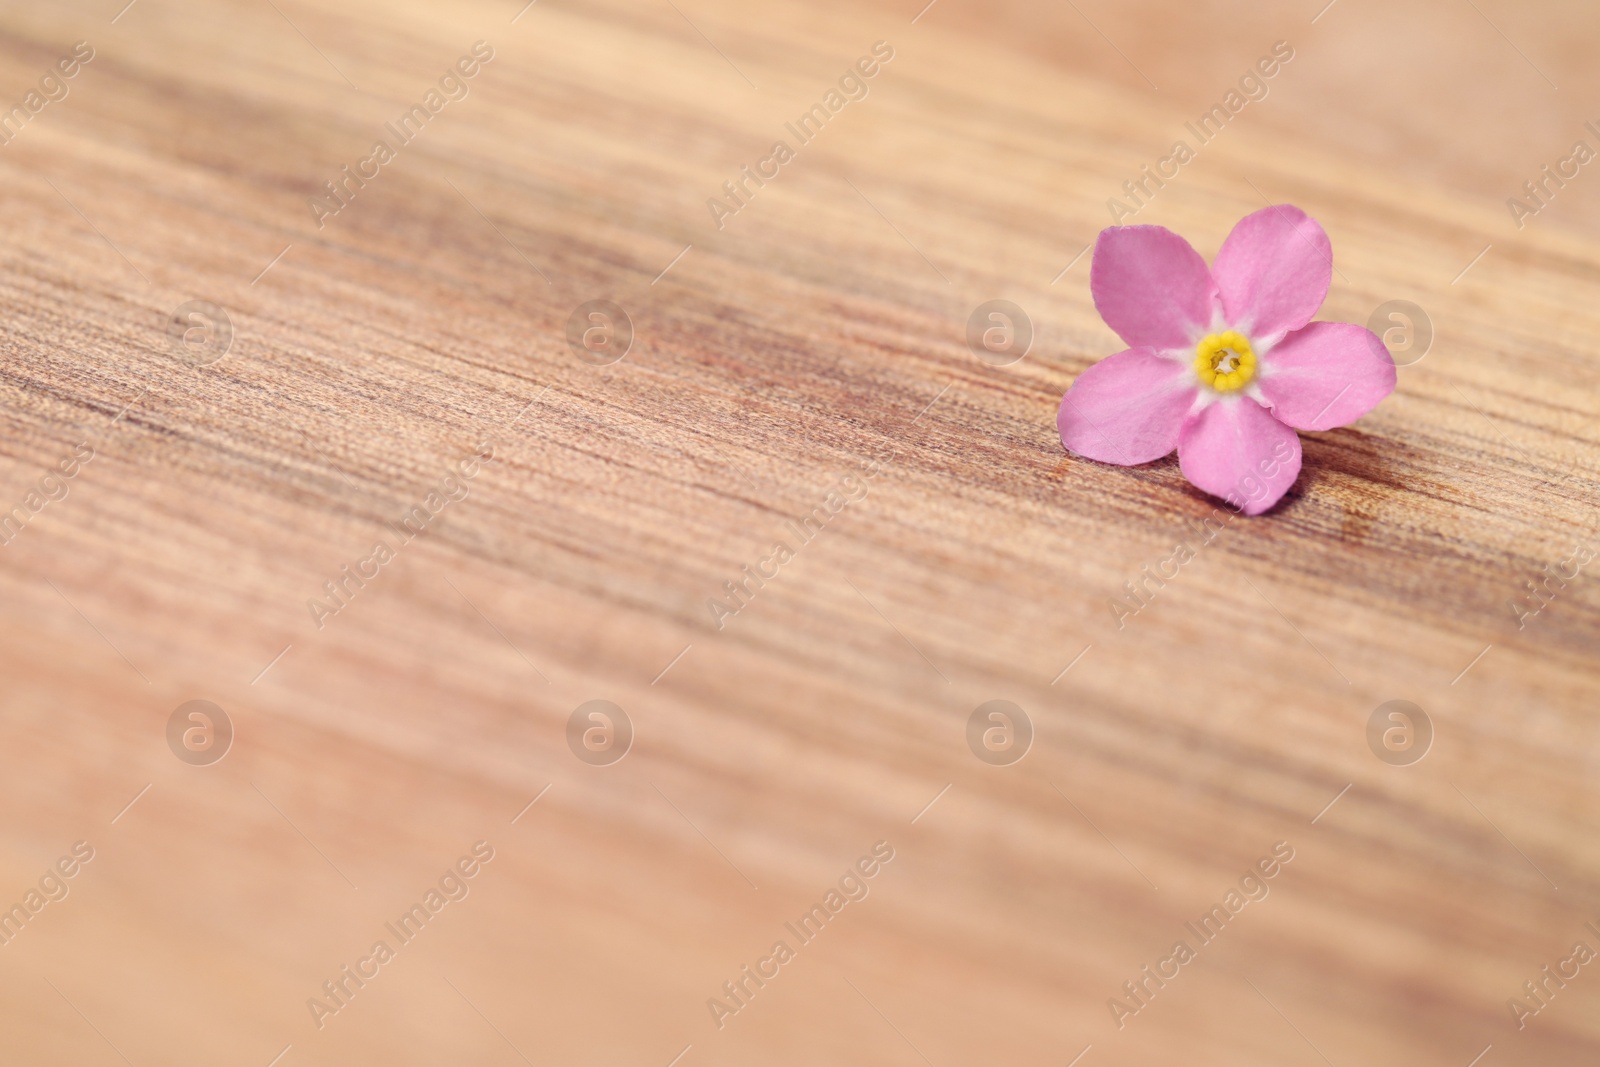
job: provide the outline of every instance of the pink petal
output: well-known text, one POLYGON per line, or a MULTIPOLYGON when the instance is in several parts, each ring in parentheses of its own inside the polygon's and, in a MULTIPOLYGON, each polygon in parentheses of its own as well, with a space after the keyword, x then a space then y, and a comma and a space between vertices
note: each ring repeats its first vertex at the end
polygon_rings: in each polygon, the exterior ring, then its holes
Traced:
POLYGON ((1331 283, 1332 267, 1331 243, 1320 225, 1295 206, 1281 205, 1263 209, 1241 219, 1224 242, 1212 266, 1227 321, 1253 337, 1268 339, 1306 325, 1324 301, 1331 283))
POLYGON ((1275 504, 1294 482, 1301 467, 1301 447, 1296 433, 1271 415, 1264 407, 1248 397, 1235 397, 1215 401, 1184 424, 1177 444, 1181 470, 1192 484, 1251 515, 1260 514, 1275 504))
POLYGON ((1106 323, 1131 347, 1147 346, 1158 349, 1190 349, 1210 324, 1217 301, 1217 288, 1201 256, 1181 237, 1163 227, 1147 225, 1104 228, 1097 240, 1091 267, 1091 289, 1096 306, 1106 323))
POLYGON ((1185 363, 1159 355, 1150 348, 1130 348, 1097 362, 1082 373, 1064 396, 1057 418, 1063 445, 1070 451, 1094 460, 1122 465, 1136 465, 1166 456, 1177 446, 1180 428, 1199 391, 1193 372, 1185 363))
POLYGON ((1378 337, 1363 327, 1349 323, 1315 322, 1290 334, 1263 356, 1259 385, 1275 417, 1295 429, 1313 431, 1348 425, 1371 410, 1396 388, 1396 371, 1391 355, 1378 337))

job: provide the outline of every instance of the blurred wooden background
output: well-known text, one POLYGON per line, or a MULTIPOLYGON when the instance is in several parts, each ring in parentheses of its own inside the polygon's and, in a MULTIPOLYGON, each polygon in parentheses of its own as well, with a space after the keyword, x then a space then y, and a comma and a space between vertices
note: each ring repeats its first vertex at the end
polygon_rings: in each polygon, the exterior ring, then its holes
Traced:
POLYGON ((1505 1003, 1600 924, 1598 574, 1582 573, 1521 629, 1507 603, 1596 534, 1600 176, 1585 167, 1519 230, 1504 201, 1592 135, 1597 15, 1577 2, 1016 3, 675 0, 311 4, 298 0, 83 0, 3 9, 0 102, 19 103, 79 40, 95 54, 1 149, 0 509, 25 507, 27 523, 0 551, 0 905, 18 902, 77 840, 95 855, 0 951, 0 1030, 8 1064, 1023 1064, 1586 1065, 1600 1055, 1600 972, 1586 966, 1519 1032, 1505 1003), (1361 322, 1391 299, 1423 307, 1435 338, 1389 400, 1355 427, 1309 437, 1300 483, 1269 517, 1235 521, 1121 630, 1107 603, 1211 509, 1168 460, 1126 471, 1064 455, 1053 416, 1072 377, 1118 344, 1093 311, 1082 250, 1109 218, 1106 203, 1281 40, 1295 57, 1137 218, 1177 228, 1209 258, 1236 219, 1270 201, 1300 204, 1330 231, 1339 270, 1322 318, 1361 322), (719 1030, 706 1006, 878 840, 896 852, 869 887, 719 1030), (1120 1030, 1106 1007, 1280 840, 1296 851, 1271 886, 1120 1030), (306 1005, 480 839, 495 859, 320 1030, 306 1005), (482 39, 494 58, 321 229, 306 203, 482 39), (495 458, 319 630, 306 606, 485 439, 495 458), (871 459, 882 470, 720 631, 706 603, 871 459), (1022 706, 1036 735, 1021 762, 991 767, 967 749, 967 716, 995 698, 1022 706), (1391 767, 1367 747, 1368 715, 1393 698, 1420 704, 1436 734, 1422 762, 1391 767), (1025 359, 993 367, 967 349, 967 318, 991 298, 1021 305, 1036 333, 1025 359), (193 698, 220 704, 237 734, 220 763, 185 765, 165 740, 173 709, 193 698), (636 735, 626 759, 591 767, 568 749, 568 715, 594 698, 622 706, 636 735), (623 361, 596 367, 566 343, 568 316, 591 299, 625 308, 635 337, 623 361), (880 40, 894 56, 809 145, 784 130, 880 40), (196 299, 227 309, 232 346, 206 366, 167 332, 175 308, 196 299), (705 203, 783 138, 796 156, 719 231, 705 203), (80 442, 94 458, 33 498, 80 442))

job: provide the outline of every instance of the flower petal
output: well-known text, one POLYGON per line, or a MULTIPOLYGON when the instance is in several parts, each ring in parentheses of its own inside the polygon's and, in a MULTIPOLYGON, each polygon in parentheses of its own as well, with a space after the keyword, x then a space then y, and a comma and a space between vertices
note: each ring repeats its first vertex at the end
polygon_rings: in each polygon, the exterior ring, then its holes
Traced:
POLYGON ((1160 355, 1150 348, 1130 348, 1093 364, 1078 377, 1063 398, 1057 421, 1063 445, 1070 451, 1094 460, 1128 466, 1148 462, 1168 454, 1177 446, 1180 429, 1199 391, 1192 369, 1180 361, 1160 355))
POLYGON ((1182 237, 1163 227, 1148 225, 1109 227, 1099 233, 1091 266, 1091 289, 1096 306, 1106 323, 1131 347, 1147 346, 1158 349, 1190 349, 1212 321, 1218 290, 1202 257, 1182 237))
POLYGON ((1315 322, 1289 334, 1263 358, 1259 388, 1271 406, 1273 416, 1299 430, 1317 431, 1347 425, 1371 410, 1396 388, 1396 372, 1393 359, 1379 337, 1364 327, 1349 323, 1315 322))
POLYGON ((1331 285, 1332 265, 1331 243, 1320 225, 1301 210, 1288 204, 1265 208, 1245 217, 1236 225, 1219 250, 1212 269, 1228 322, 1254 337, 1268 339, 1307 325, 1324 300, 1331 285))
POLYGON ((1185 422, 1179 438, 1178 451, 1181 470, 1191 483, 1210 494, 1220 497, 1249 515, 1260 514, 1275 504, 1294 482, 1301 468, 1301 448, 1297 434, 1249 397, 1219 399, 1185 422))

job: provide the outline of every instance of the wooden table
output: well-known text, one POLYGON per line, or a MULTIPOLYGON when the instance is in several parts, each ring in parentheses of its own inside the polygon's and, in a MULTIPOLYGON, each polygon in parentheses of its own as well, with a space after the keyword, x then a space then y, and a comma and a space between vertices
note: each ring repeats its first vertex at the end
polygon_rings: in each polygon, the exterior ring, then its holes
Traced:
POLYGON ((305 4, 302 0, 82 0, 5 11, 0 100, 17 104, 4 146, 0 508, 13 508, 0 557, 5 713, 0 722, 0 904, 19 904, 0 948, 0 1060, 21 1064, 798 1064, 1587 1065, 1600 1058, 1600 964, 1581 965, 1573 944, 1600 949, 1598 573, 1588 570, 1513 610, 1529 583, 1600 543, 1596 522, 1600 175, 1583 166, 1520 226, 1505 201, 1594 134, 1596 13, 1574 3, 1138 4, 817 3, 723 0, 305 4), (1213 253, 1236 219, 1268 203, 1298 203, 1327 227, 1339 269, 1321 318, 1360 322, 1397 300, 1432 339, 1403 349, 1398 391, 1355 427, 1305 436, 1305 473, 1272 514, 1229 522, 1133 614, 1110 606, 1216 508, 1167 460, 1123 470, 1066 455, 1053 423, 1064 388, 1118 343, 1092 309, 1084 252, 1119 195, 1282 40, 1294 56, 1137 213, 1213 253), (1032 345, 1013 363, 968 347, 968 318, 993 299, 1026 313, 1032 345), (1369 720, 1395 699, 1413 711, 1410 756, 1369 743, 1369 720))

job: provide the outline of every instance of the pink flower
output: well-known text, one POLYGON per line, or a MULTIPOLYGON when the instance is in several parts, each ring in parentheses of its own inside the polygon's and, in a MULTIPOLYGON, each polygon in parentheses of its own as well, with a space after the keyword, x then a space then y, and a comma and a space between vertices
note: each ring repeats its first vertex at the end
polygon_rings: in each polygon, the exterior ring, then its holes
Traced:
POLYGON ((1295 206, 1269 207, 1243 218, 1224 242, 1211 269, 1181 236, 1156 225, 1110 227, 1099 234, 1092 261, 1091 289, 1101 317, 1130 347, 1087 368, 1065 394, 1057 420, 1063 444, 1071 452, 1103 462, 1129 466, 1153 461, 1177 449, 1181 469, 1190 483, 1252 515, 1274 505, 1294 482, 1302 465, 1298 430, 1319 431, 1350 424, 1373 408, 1396 387, 1396 369, 1383 343, 1371 331, 1354 324, 1310 321, 1329 291, 1332 270, 1331 243, 1320 225, 1295 206))

